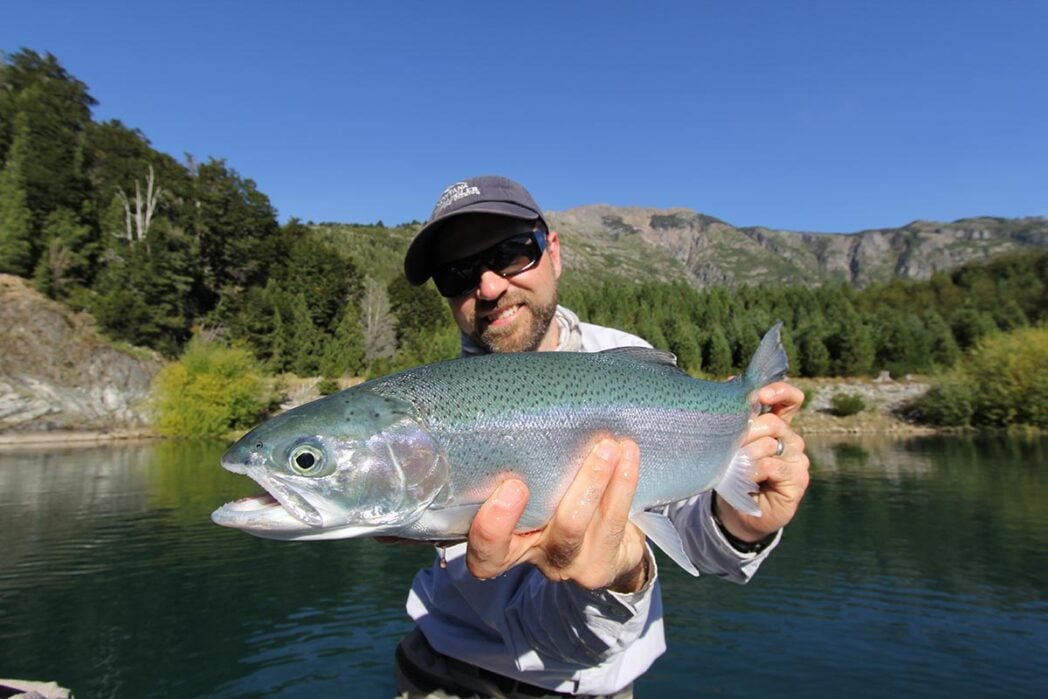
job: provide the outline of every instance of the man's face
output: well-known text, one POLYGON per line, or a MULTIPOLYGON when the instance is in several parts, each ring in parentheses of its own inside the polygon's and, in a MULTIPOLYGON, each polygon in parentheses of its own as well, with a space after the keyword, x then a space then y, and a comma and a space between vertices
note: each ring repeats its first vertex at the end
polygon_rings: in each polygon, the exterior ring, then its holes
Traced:
POLYGON ((503 277, 487 269, 482 272, 479 285, 474 289, 460 296, 447 299, 459 328, 475 342, 494 353, 556 349, 560 334, 552 322, 558 301, 557 282, 561 272, 558 235, 551 230, 547 235, 547 247, 536 266, 512 276, 503 277))

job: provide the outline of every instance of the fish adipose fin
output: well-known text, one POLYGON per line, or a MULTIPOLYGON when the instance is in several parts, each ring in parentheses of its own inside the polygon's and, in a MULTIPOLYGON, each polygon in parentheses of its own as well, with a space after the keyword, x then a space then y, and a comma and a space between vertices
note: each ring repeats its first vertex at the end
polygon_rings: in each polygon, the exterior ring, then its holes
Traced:
POLYGON ((764 336, 745 373, 745 382, 754 390, 776 381, 782 380, 788 368, 788 359, 782 344, 781 337, 782 321, 775 324, 764 336))
POLYGON ((699 572, 686 554, 678 531, 669 518, 659 513, 647 511, 641 511, 631 515, 631 521, 639 527, 649 539, 681 567, 694 576, 698 576, 699 572))
POLYGON ((739 512, 759 518, 762 514, 751 494, 758 492, 758 487, 754 480, 756 469, 750 458, 741 448, 733 457, 721 481, 713 489, 739 512))

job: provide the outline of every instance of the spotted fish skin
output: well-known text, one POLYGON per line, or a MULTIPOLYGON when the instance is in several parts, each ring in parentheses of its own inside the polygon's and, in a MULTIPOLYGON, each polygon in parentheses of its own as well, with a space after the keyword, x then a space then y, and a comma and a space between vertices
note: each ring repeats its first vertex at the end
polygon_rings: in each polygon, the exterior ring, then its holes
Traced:
POLYGON ((547 522, 594 442, 606 435, 632 437, 641 453, 640 477, 630 516, 663 548, 675 546, 652 528, 648 509, 716 488, 734 507, 759 515, 752 497, 751 467, 738 449, 757 409, 756 390, 783 377, 787 364, 777 323, 765 336, 745 374, 723 383, 694 379, 677 368, 672 355, 648 348, 624 348, 595 353, 538 352, 485 355, 430 364, 376 379, 288 411, 255 428, 225 453, 222 466, 257 480, 272 497, 230 503, 213 513, 214 522, 273 539, 319 539, 381 534, 433 540, 463 538, 478 507, 506 477, 519 477, 529 485, 530 498, 518 530, 536 529, 547 522))
POLYGON ((636 510, 679 500, 716 485, 746 431, 752 403, 742 380, 720 383, 695 380, 671 364, 672 356, 655 350, 629 348, 598 353, 539 353, 495 354, 422 366, 373 382, 368 389, 376 394, 410 401, 434 440, 443 447, 452 466, 451 499, 455 504, 481 503, 503 478, 512 475, 524 479, 532 496, 519 526, 524 530, 545 524, 596 438, 604 435, 627 436, 637 441, 642 456, 641 477, 634 500, 636 510))

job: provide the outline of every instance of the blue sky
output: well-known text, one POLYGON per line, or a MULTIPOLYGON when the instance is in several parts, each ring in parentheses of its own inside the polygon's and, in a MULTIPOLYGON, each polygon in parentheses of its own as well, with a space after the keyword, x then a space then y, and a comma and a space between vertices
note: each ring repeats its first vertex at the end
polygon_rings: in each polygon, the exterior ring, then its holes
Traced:
POLYGON ((284 220, 398 223, 426 217, 443 187, 470 174, 503 174, 523 182, 546 210, 596 204, 691 208, 736 224, 837 233, 901 225, 916 219, 952 220, 975 215, 1048 216, 1048 2, 1033 0, 579 2, 321 2, 218 1, 141 2, 1 0, 0 49, 51 51, 97 98, 96 120, 116 118, 143 131, 156 148, 176 156, 221 157, 269 196, 284 220))

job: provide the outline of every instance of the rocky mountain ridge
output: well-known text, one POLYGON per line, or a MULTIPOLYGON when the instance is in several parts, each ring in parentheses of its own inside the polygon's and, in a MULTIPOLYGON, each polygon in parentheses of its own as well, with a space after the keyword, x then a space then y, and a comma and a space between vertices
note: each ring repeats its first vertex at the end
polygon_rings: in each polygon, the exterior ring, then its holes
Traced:
POLYGON ((686 280, 696 286, 754 284, 763 282, 817 285, 829 282, 847 282, 859 288, 898 277, 923 280, 935 273, 1022 249, 1048 245, 1048 219, 1037 217, 1010 219, 987 217, 963 219, 949 223, 915 221, 899 228, 872 229, 849 234, 795 232, 761 227, 739 227, 689 209, 659 209, 594 205, 546 214, 550 225, 564 237, 565 267, 606 277, 609 270, 632 279, 686 280))

